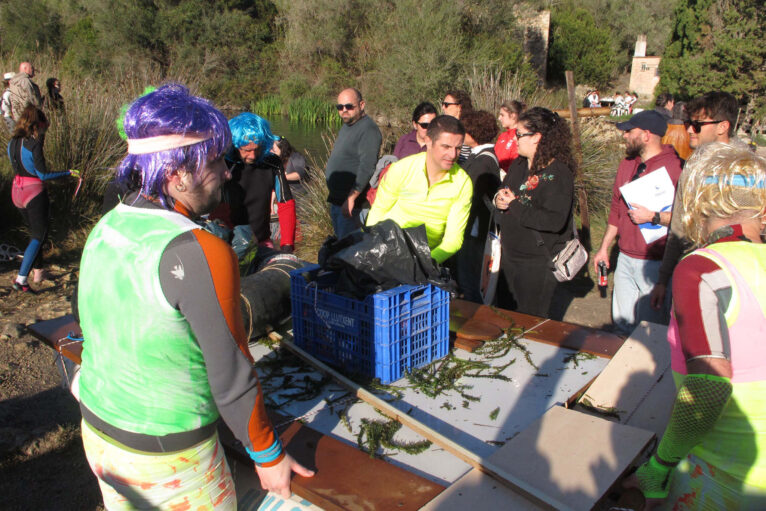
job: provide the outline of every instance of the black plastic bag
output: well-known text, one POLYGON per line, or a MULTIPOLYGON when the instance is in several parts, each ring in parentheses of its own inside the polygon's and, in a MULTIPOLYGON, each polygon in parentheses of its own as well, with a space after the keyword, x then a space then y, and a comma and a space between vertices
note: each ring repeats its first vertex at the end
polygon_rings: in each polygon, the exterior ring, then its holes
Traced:
POLYGON ((350 234, 339 240, 333 236, 328 238, 319 251, 318 261, 322 269, 337 272, 339 276, 335 289, 335 293, 360 299, 372 294, 404 284, 415 285, 431 283, 453 293, 455 287, 447 270, 442 268, 432 259, 424 225, 403 229, 392 220, 385 220, 375 225, 365 227, 350 234))

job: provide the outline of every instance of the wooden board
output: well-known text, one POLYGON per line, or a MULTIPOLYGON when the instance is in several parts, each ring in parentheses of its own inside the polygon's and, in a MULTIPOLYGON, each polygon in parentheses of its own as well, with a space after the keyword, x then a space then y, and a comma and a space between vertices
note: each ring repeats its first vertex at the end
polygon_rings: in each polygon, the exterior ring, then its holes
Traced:
POLYGON ((496 333, 510 327, 517 329, 528 339, 585 352, 610 359, 625 342, 618 336, 592 328, 538 317, 477 304, 458 299, 451 301, 450 312, 450 328, 457 336, 474 342, 456 342, 455 346, 459 348, 468 347, 467 351, 473 351, 477 340, 494 338, 496 333))
MULTIPOLYGON (((331 437, 322 434, 298 422, 293 422, 280 432, 280 436, 287 451, 301 463, 318 471, 313 478, 293 477, 292 488, 296 494, 327 510, 366 509, 387 509, 416 510, 444 490, 443 486, 378 459, 374 459, 352 446, 331 437)), ((32 334, 69 359, 79 364, 81 360, 82 343, 69 341, 66 337, 70 332, 81 335, 79 326, 72 315, 36 323, 28 327, 32 334)), ((249 456, 222 423, 219 427, 222 441, 228 452, 244 464, 252 466, 249 456)), ((284 422, 286 418, 275 414, 272 420, 275 424, 284 422)), ((252 477, 258 479, 253 470, 252 477)))
POLYGON ((580 403, 606 411, 621 423, 644 428, 658 433, 663 432, 671 411, 675 392, 670 364, 670 352, 667 340, 667 326, 642 321, 580 399, 580 403))
MULTIPOLYGON (((313 478, 294 476, 292 482, 292 490, 298 495, 328 511, 379 509, 417 510, 444 490, 443 486, 381 460, 372 458, 367 454, 351 446, 317 431, 299 422, 293 422, 278 432, 286 450, 301 464, 316 471, 313 478)), ((219 427, 222 441, 228 452, 239 462, 251 465, 250 458, 228 429, 219 427)), ((284 423, 285 417, 269 412, 274 424, 284 423)))
MULTIPOLYGON (((567 504, 574 510, 587 510, 593 508, 646 448, 655 436, 649 431, 622 425, 561 407, 553 407, 538 420, 491 456, 490 460, 545 493, 567 504)), ((422 509, 429 511, 446 511, 470 509, 538 509, 519 495, 493 482, 473 469, 422 509)))
POLYGON ((52 348, 77 364, 81 363, 82 341, 71 341, 66 337, 71 333, 78 337, 81 337, 81 330, 73 315, 69 314, 58 318, 38 322, 28 326, 27 328, 32 335, 48 345, 52 348))

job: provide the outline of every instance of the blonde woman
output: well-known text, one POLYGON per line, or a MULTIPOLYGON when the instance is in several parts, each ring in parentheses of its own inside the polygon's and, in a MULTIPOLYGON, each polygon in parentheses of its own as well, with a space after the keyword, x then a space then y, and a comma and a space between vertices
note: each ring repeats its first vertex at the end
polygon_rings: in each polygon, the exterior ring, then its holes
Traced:
POLYGON ((713 143, 694 154, 685 166, 690 176, 683 189, 684 227, 687 235, 699 247, 679 263, 673 275, 673 315, 668 333, 674 377, 679 388, 671 418, 656 452, 629 483, 640 487, 652 507, 659 504, 665 509, 766 509, 766 318, 766 246, 763 241, 766 218, 766 160, 744 148, 722 143, 713 143))

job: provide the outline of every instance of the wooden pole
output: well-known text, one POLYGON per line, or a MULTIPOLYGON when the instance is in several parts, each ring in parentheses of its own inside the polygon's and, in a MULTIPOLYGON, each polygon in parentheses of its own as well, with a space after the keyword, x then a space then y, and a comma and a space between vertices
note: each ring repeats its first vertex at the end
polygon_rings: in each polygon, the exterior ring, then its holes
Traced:
POLYGON ((423 424, 360 386, 312 356, 274 331, 268 336, 273 340, 279 340, 283 345, 302 359, 322 372, 332 377, 355 394, 360 399, 375 407, 386 415, 406 426, 427 439, 443 448, 447 451, 511 489, 520 493, 535 503, 551 509, 566 510, 572 509, 565 504, 544 493, 525 482, 508 473, 488 460, 483 460, 477 455, 423 424))
POLYGON ((582 226, 580 238, 582 243, 589 252, 592 248, 591 243, 589 213, 587 203, 587 194, 585 190, 583 173, 582 168, 582 152, 579 121, 575 95, 575 85, 572 71, 565 71, 566 82, 567 86, 570 114, 572 122, 574 154, 577 164, 576 182, 580 184, 578 196, 579 202, 579 208, 582 226))

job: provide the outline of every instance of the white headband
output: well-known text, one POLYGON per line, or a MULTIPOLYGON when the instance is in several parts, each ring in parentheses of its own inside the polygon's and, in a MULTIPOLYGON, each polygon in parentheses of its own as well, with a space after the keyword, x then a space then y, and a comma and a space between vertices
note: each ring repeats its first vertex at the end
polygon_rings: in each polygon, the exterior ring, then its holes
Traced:
POLYGON ((128 153, 134 155, 148 154, 192 145, 212 138, 212 134, 205 134, 193 133, 191 134, 175 134, 135 139, 128 139, 128 153))

